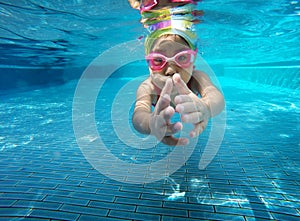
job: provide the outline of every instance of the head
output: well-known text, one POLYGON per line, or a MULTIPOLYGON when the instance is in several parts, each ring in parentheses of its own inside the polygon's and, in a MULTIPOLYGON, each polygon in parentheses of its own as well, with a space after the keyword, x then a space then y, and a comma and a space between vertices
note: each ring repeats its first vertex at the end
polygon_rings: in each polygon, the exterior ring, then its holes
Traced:
POLYGON ((151 63, 152 62, 148 61, 149 66, 150 74, 152 81, 157 87, 162 88, 164 85, 166 80, 171 77, 176 73, 180 74, 181 77, 185 83, 188 83, 192 75, 194 67, 194 63, 195 59, 192 59, 192 62, 188 63, 183 62, 188 58, 195 58, 196 52, 191 49, 187 41, 179 35, 175 34, 166 34, 161 36, 155 40, 150 48, 150 52, 147 57, 153 55, 152 61, 154 65, 158 65, 162 63, 161 59, 162 57, 156 56, 155 53, 163 55, 164 57, 171 58, 175 56, 175 61, 167 61, 164 66, 158 69, 154 68, 151 68, 151 63), (180 65, 180 63, 184 63, 184 65, 180 65))

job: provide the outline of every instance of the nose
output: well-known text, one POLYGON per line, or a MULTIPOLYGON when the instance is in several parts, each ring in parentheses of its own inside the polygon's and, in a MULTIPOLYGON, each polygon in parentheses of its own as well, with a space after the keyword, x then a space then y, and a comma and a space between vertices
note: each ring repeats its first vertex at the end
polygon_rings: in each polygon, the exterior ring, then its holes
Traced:
POLYGON ((177 71, 178 68, 176 64, 172 62, 169 62, 165 65, 167 66, 165 70, 165 75, 168 76, 172 76, 176 73, 178 73, 178 69, 177 71))

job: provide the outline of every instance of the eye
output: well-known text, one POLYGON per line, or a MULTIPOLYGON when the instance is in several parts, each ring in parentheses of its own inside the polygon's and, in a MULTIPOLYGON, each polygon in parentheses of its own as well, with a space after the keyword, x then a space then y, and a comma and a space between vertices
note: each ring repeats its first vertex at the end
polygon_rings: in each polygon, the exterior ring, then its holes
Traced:
POLYGON ((163 59, 159 57, 155 57, 154 59, 153 57, 153 61, 154 65, 161 65, 163 63, 163 59))
POLYGON ((187 54, 181 54, 181 55, 177 57, 177 61, 180 63, 185 63, 189 62, 189 55, 187 54))

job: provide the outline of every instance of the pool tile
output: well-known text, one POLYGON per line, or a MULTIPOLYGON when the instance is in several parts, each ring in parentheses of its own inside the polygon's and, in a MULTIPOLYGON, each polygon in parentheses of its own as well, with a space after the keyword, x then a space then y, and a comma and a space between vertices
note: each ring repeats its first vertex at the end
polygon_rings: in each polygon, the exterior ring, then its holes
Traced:
POLYGON ((121 219, 110 217, 102 217, 91 215, 89 215, 81 214, 78 220, 79 221, 130 221, 133 219, 127 219, 119 218, 121 219))
POLYGON ((188 212, 185 210, 179 209, 165 208, 152 207, 144 206, 139 206, 138 204, 136 211, 136 212, 141 213, 154 214, 167 215, 177 217, 188 217, 188 212))
POLYGON ((163 201, 147 199, 138 199, 122 197, 116 197, 115 200, 116 203, 119 203, 131 205, 142 205, 147 206, 160 207, 158 208, 162 207, 163 201))
MULTIPOLYGON (((20 218, 46 220, 174 220, 299 220, 300 195, 297 191, 300 184, 297 168, 299 160, 294 148, 299 147, 295 140, 299 130, 291 129, 293 125, 297 125, 297 112, 290 120, 281 120, 285 117, 284 113, 296 112, 294 110, 276 111, 263 113, 259 111, 258 105, 270 105, 277 102, 271 101, 267 104, 263 103, 264 97, 255 97, 256 101, 248 93, 247 97, 252 101, 244 109, 239 99, 239 91, 234 90, 234 96, 230 95, 227 102, 228 107, 234 111, 228 111, 227 128, 223 142, 217 155, 211 163, 203 170, 199 170, 197 166, 209 135, 210 124, 206 131, 202 134, 195 152, 182 168, 172 174, 173 184, 168 180, 163 180, 152 183, 135 185, 116 181, 101 174, 87 162, 77 145, 72 131, 71 106, 72 97, 68 97, 69 104, 61 107, 69 110, 62 121, 55 122, 55 132, 53 128, 54 124, 37 131, 44 133, 43 137, 36 136, 30 145, 26 145, 0 151, 0 218, 20 218), (247 117, 254 110, 258 117, 265 120, 263 125, 254 121, 246 122, 247 117), (167 197, 176 192, 177 183, 181 192, 185 192, 185 196, 172 201, 167 197), (287 138, 276 135, 283 132, 284 123, 294 138, 287 138), (244 119, 239 124, 235 124, 238 118, 244 119), (192 179, 198 180, 193 187, 192 179), (267 137, 264 127, 269 129, 267 137), (64 140, 57 137, 58 132, 64 140), (278 128, 279 122, 283 127, 278 128)), ((154 161, 161 156, 159 151, 149 150, 144 155, 135 150, 129 151, 127 147, 117 140, 111 130, 105 142, 114 148, 113 152, 120 155, 124 153, 134 155, 139 162, 143 162, 143 156, 150 161, 154 161)), ((289 97, 284 96, 273 98, 279 102, 283 100, 288 105, 289 97)), ((112 126, 106 121, 97 123, 100 127, 107 128, 112 126)), ((2 132, 11 136, 22 131, 12 131, 10 135, 8 130, 2 132)), ((109 119, 110 113, 105 112, 105 118, 109 119)), ((22 110, 19 114, 23 116, 26 110, 22 110)), ((15 116, 2 112, 10 118, 15 116)), ((114 163, 108 159, 104 159, 108 163, 114 163)), ((111 164, 106 169, 111 172, 111 164)), ((114 172, 118 172, 118 168, 114 168, 114 172)), ((52 117, 56 116, 54 111, 52 117)))
POLYGON ((221 206, 217 205, 216 207, 215 205, 216 213, 232 214, 240 216, 252 216, 253 214, 253 212, 251 210, 243 208, 237 207, 239 206, 235 207, 231 206, 232 207, 221 206))
POLYGON ((274 219, 279 220, 284 220, 295 221, 299 221, 300 218, 300 214, 296 215, 292 215, 288 214, 277 213, 271 212, 271 213, 274 218, 274 219))
POLYGON ((43 200, 46 202, 50 202, 59 203, 69 204, 85 206, 88 204, 89 200, 87 199, 83 199, 71 197, 54 196, 53 195, 51 196, 45 196, 47 197, 43 200))
POLYGON ((108 216, 111 217, 128 219, 135 220, 142 220, 140 221, 147 220, 160 221, 160 215, 156 214, 148 214, 132 212, 122 211, 115 210, 111 210, 108 216))
POLYGON ((60 211, 69 212, 71 213, 91 215, 95 215, 103 217, 107 216, 109 209, 105 209, 101 208, 87 206, 71 205, 64 204, 60 209, 60 211))
POLYGON ((242 216, 231 214, 214 213, 204 212, 194 211, 190 211, 189 216, 191 218, 197 219, 200 220, 221 220, 219 221, 228 220, 232 220, 245 221, 245 218, 242 216))
POLYGON ((3 216, 12 217, 17 217, 19 218, 28 216, 31 212, 31 209, 29 208, 17 208, 5 207, 1 207, 0 210, 0 217, 5 217, 3 216))
POLYGON ((190 211, 194 210, 195 211, 212 212, 216 211, 215 210, 213 205, 208 205, 197 203, 190 203, 180 202, 170 201, 166 201, 163 203, 163 207, 166 208, 178 209, 190 211))
POLYGON ((28 216, 31 217, 41 218, 45 218, 61 220, 66 220, 70 221, 77 220, 79 216, 79 214, 77 213, 72 213, 60 211, 54 210, 48 210, 36 209, 32 209, 29 214, 28 216))
POLYGON ((20 193, 16 192, 18 193, 4 193, 1 195, 1 199, 18 199, 31 200, 35 199, 33 200, 42 200, 47 196, 42 194, 41 195, 37 195, 32 193, 20 193))
POLYGON ((122 211, 122 210, 125 211, 134 212, 136 209, 136 205, 134 205, 138 202, 135 201, 135 202, 136 203, 131 205, 129 204, 125 204, 117 203, 116 201, 112 203, 101 201, 90 201, 88 206, 93 207, 107 209, 114 209, 122 211))
POLYGON ((57 210, 62 206, 62 203, 46 202, 42 201, 26 200, 18 200, 17 202, 13 204, 13 207, 26 208, 44 209, 57 210))

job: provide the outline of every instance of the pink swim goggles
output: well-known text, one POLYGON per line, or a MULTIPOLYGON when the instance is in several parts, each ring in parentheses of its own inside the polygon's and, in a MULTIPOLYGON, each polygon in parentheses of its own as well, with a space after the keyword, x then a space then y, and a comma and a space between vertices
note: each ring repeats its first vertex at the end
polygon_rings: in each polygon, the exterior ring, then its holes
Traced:
MULTIPOLYGON (((148 11, 150 10, 159 3, 159 0, 143 0, 140 8, 141 11, 148 11)), ((195 3, 201 0, 169 0, 169 2, 176 3, 187 3, 185 4, 191 3, 195 3)))
POLYGON ((196 51, 189 49, 190 50, 185 50, 178 53, 174 55, 174 56, 170 58, 160 53, 153 52, 146 56, 146 61, 147 61, 150 68, 155 71, 162 70, 168 62, 173 61, 171 62, 175 62, 175 64, 182 68, 188 68, 195 60, 197 52, 197 49, 196 51))

